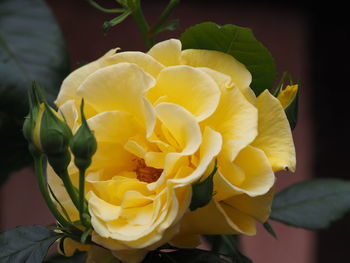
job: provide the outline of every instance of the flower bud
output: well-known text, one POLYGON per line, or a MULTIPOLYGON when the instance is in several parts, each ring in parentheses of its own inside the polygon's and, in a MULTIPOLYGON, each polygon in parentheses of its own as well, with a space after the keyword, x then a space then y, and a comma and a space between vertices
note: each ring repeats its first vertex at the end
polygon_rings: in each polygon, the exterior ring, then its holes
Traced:
POLYGON ((40 109, 41 94, 40 93, 39 88, 35 82, 33 82, 32 86, 28 93, 29 104, 30 106, 30 110, 28 114, 25 118, 23 125, 23 134, 29 144, 29 149, 30 153, 34 156, 40 155, 41 151, 42 152, 40 148, 38 148, 34 142, 34 132, 40 109))
POLYGON ((38 148, 42 150, 46 155, 53 155, 60 154, 68 150, 69 142, 72 136, 71 130, 62 118, 50 107, 46 104, 41 104, 40 106, 38 115, 34 130, 33 138, 34 142, 38 148))
POLYGON ((293 101, 296 97, 298 90, 298 86, 297 84, 295 85, 288 85, 282 90, 280 90, 277 96, 277 97, 284 109, 286 109, 293 101))
POLYGON ((93 133, 90 129, 85 118, 83 111, 84 103, 83 100, 81 104, 81 109, 82 123, 81 125, 73 137, 70 146, 71 150, 74 155, 75 159, 75 165, 80 169, 86 170, 91 164, 91 159, 97 149, 97 143, 95 137, 93 133))

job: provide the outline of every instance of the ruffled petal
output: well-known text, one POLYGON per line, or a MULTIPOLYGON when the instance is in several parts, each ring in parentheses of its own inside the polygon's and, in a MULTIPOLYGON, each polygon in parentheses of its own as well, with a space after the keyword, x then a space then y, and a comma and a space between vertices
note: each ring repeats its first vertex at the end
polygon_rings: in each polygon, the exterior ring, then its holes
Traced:
POLYGON ((163 41, 158 43, 151 48, 148 53, 150 55, 160 62, 161 63, 166 66, 171 66, 180 64, 181 44, 180 40, 174 39, 168 39, 170 40, 163 41))
POLYGON ((207 67, 225 74, 230 76, 234 84, 238 87, 251 103, 254 103, 255 97, 252 93, 249 87, 252 77, 250 73, 243 64, 230 55, 225 53, 211 50, 188 49, 183 51, 182 50, 180 61, 181 59, 181 64, 189 65, 195 67, 207 67))
POLYGON ((148 92, 147 96, 152 103, 169 102, 182 106, 192 113, 196 117, 198 121, 202 121, 211 115, 217 107, 220 97, 220 91, 215 81, 206 73, 198 69, 187 66, 175 66, 169 67, 161 71, 157 79, 157 85, 148 92), (162 98, 162 101, 157 99, 162 98))
POLYGON ((287 170, 295 171, 296 162, 295 151, 291 130, 283 108, 278 99, 271 95, 267 89, 258 97, 256 105, 259 111, 258 130, 259 130, 258 135, 252 145, 263 150, 268 158, 274 171, 287 170))
POLYGON ((149 106, 145 104, 144 95, 151 87, 155 85, 155 79, 148 74, 144 72, 141 68, 134 64, 126 63, 120 63, 115 65, 109 66, 98 70, 87 78, 78 89, 77 94, 82 97, 99 112, 117 110, 129 113, 136 117, 147 129, 154 124, 154 114, 149 106))
POLYGON ((151 56, 147 54, 141 52, 133 51, 127 51, 129 52, 124 52, 118 53, 106 59, 106 63, 110 65, 126 62, 129 63, 133 63, 137 65, 143 69, 146 72, 156 78, 159 73, 164 67, 164 66, 151 56))
POLYGON ((61 106, 65 101, 70 100, 76 100, 81 101, 76 95, 76 91, 89 75, 90 75, 102 67, 106 66, 106 59, 114 55, 118 49, 112 49, 103 56, 97 60, 83 66, 77 69, 70 74, 68 76, 63 82, 61 86, 60 91, 56 100, 56 105, 61 106))
POLYGON ((107 111, 98 114, 87 120, 90 128, 94 133, 95 137, 98 142, 102 142, 119 143, 124 144, 130 138, 138 134, 146 134, 142 128, 137 121, 131 114, 121 111, 107 111))
POLYGON ((239 89, 236 88, 222 93, 219 105, 216 111, 211 117, 204 121, 202 125, 206 125, 211 127, 222 134, 224 143, 224 155, 231 160, 233 160, 239 149, 251 143, 257 135, 258 131, 257 127, 258 123, 258 112, 256 108, 245 99, 239 89), (238 147, 232 147, 234 143, 238 147))

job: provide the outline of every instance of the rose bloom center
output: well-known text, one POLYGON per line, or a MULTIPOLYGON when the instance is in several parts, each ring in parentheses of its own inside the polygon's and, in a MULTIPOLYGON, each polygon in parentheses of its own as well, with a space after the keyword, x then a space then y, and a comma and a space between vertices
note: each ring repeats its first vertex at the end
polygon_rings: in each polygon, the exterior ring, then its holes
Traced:
POLYGON ((157 181, 161 175, 163 171, 163 169, 159 169, 147 166, 145 163, 146 162, 142 159, 136 159, 136 167, 134 170, 134 171, 137 175, 137 179, 140 181, 148 183, 151 183, 157 181))

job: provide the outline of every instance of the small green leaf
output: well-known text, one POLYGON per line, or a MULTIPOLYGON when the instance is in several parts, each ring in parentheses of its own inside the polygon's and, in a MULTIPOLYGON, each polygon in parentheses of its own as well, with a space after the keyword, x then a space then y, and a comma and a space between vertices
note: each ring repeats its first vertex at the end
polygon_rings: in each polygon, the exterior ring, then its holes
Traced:
POLYGON ((275 196, 272 207, 271 219, 293 226, 313 230, 323 229, 329 227, 331 223, 342 218, 346 214, 350 212, 350 181, 328 178, 330 179, 315 179, 295 184, 282 191, 275 196))
POLYGON ((277 74, 274 60, 270 52, 254 36, 251 29, 228 24, 228 25, 220 26, 211 22, 205 22, 189 28, 184 32, 180 38, 184 49, 203 49, 220 51, 231 55, 246 66, 252 75, 252 80, 251 87, 257 96, 266 89, 271 89, 275 81, 277 74))
POLYGON ((212 251, 216 253, 224 255, 228 257, 232 258, 233 262, 238 263, 253 263, 250 259, 240 252, 239 245, 239 237, 236 235, 204 235, 205 239, 209 242, 212 247, 212 251))
POLYGON ((22 262, 31 263, 35 263, 42 262, 46 254, 48 249, 58 238, 62 237, 62 234, 56 233, 42 226, 36 225, 31 226, 22 226, 0 233, 0 263, 24 263, 22 262))
POLYGON ((267 222, 263 223, 263 225, 265 229, 269 233, 276 239, 277 239, 277 236, 274 230, 270 224, 266 221, 267 222))
POLYGON ((213 178, 217 171, 217 161, 215 161, 214 169, 206 179, 200 182, 196 183, 192 185, 192 197, 190 206, 190 210, 192 211, 197 209, 206 205, 211 201, 213 194, 213 178))

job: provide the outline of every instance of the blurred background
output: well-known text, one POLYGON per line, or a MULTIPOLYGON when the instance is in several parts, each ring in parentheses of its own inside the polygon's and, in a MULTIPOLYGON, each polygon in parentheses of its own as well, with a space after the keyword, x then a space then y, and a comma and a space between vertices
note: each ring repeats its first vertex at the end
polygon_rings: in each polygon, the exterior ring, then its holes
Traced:
MULTIPOLYGON (((255 35, 271 52, 276 61, 277 69, 280 74, 285 71, 290 72, 294 78, 302 80, 298 126, 293 132, 296 143, 298 165, 296 173, 279 173, 277 181, 278 189, 282 189, 291 184, 313 177, 337 177, 350 179, 347 165, 350 155, 348 151, 349 147, 348 108, 347 85, 346 81, 350 72, 347 60, 349 52, 346 22, 347 18, 346 9, 336 1, 328 2, 326 7, 321 2, 291 1, 223 1, 183 0, 170 18, 180 18, 180 26, 177 30, 160 34, 157 40, 163 40, 172 37, 177 38, 187 27, 201 22, 212 21, 221 24, 234 24, 252 29, 255 35)), ((328 230, 313 232, 289 227, 275 222, 270 222, 278 236, 277 241, 262 228, 258 228, 258 235, 254 237, 244 237, 242 242, 243 250, 255 263, 322 263, 335 262, 348 257, 347 240, 350 235, 349 216, 335 224, 328 230)), ((77 68, 79 63, 92 61, 104 54, 109 49, 119 47, 123 50, 145 50, 143 40, 131 18, 111 30, 107 35, 103 35, 101 28, 104 21, 111 20, 113 16, 98 11, 82 0, 46 0, 60 26, 68 48, 71 70, 77 68)), ((48 224, 54 222, 39 194, 31 167, 27 167, 12 174, 0 190, 0 232, 19 225, 40 224, 48 224)), ((152 24, 166 6, 167 0, 142 0, 143 9, 147 18, 152 24)), ((107 7, 115 7, 113 0, 99 0, 100 5, 107 7)))

